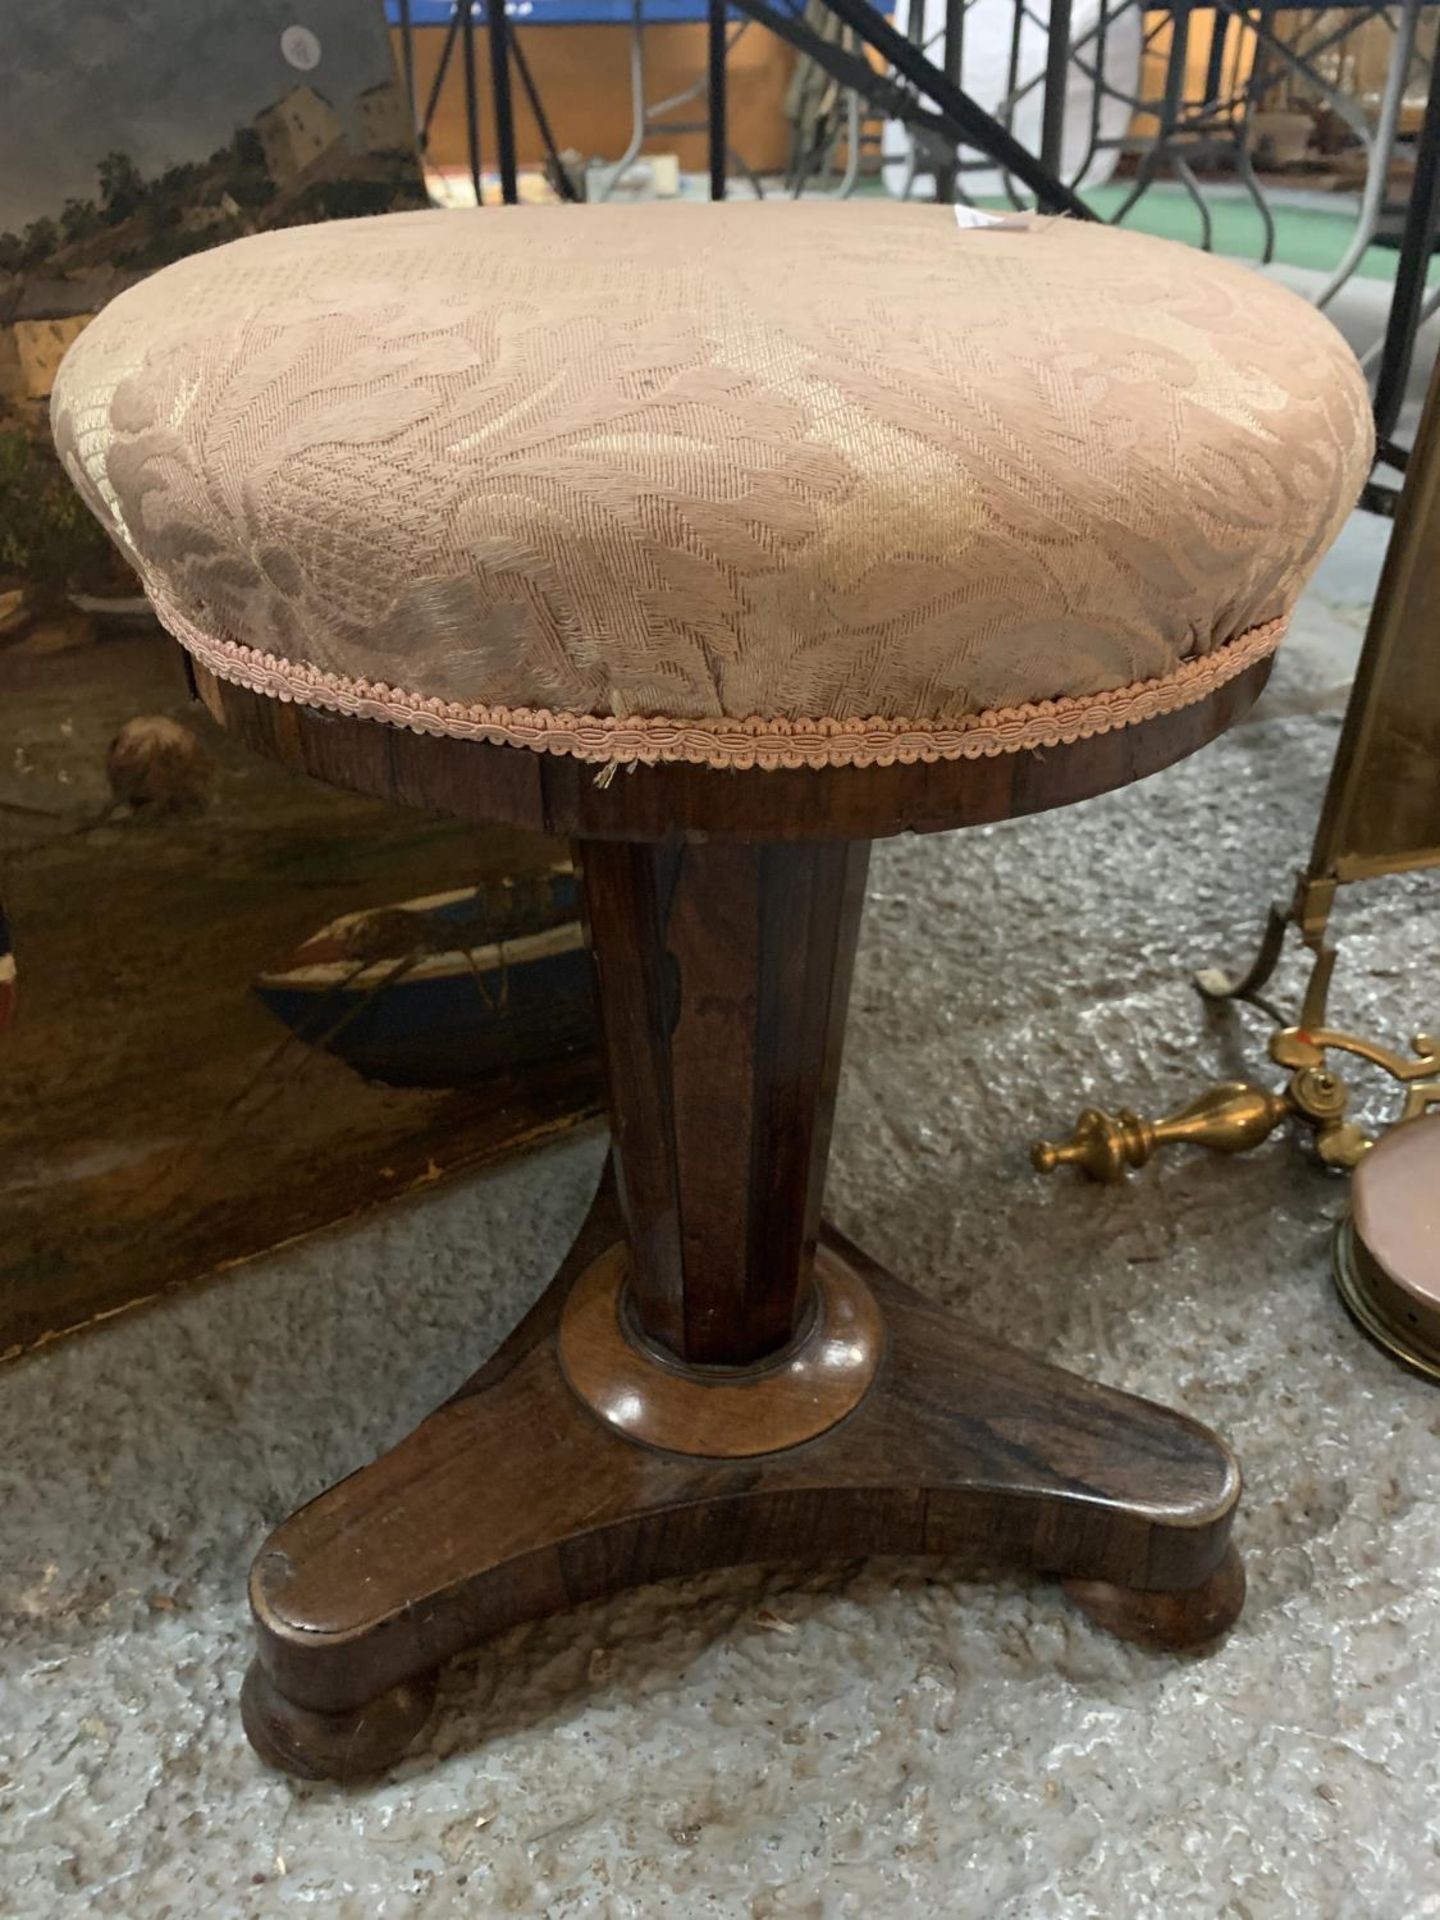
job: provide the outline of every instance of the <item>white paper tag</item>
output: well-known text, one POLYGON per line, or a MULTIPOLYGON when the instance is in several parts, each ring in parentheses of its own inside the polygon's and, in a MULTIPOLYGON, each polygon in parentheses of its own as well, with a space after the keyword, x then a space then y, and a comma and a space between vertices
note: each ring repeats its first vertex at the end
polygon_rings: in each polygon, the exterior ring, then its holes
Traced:
POLYGON ((1006 231, 1023 231, 1029 228, 1029 215, 1024 213, 995 214, 956 203, 953 208, 957 227, 963 230, 978 229, 996 229, 1006 231))

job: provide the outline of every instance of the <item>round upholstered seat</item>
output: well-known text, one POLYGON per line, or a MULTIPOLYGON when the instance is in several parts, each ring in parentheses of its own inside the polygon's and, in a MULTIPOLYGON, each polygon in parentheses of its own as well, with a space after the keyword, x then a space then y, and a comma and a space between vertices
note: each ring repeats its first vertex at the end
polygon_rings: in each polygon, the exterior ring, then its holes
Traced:
POLYGON ((66 355, 53 398, 56 438, 70 473, 136 566, 163 622, 219 676, 286 698, 441 732, 608 760, 669 759, 762 766, 948 758, 1073 739, 1198 700, 1276 645, 1301 585, 1355 500, 1372 452, 1367 394, 1353 355, 1323 316, 1251 271, 1166 242, 1071 221, 1035 219, 1021 230, 961 230, 944 207, 762 204, 428 212, 268 233, 177 263, 111 302, 66 355))

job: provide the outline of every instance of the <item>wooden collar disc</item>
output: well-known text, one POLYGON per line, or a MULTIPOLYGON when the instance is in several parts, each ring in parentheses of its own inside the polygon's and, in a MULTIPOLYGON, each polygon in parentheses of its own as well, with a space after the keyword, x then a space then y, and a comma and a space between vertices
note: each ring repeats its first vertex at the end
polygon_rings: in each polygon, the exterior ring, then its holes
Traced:
POLYGON ((662 1450, 710 1458, 752 1457, 796 1446, 832 1428, 860 1403, 875 1377, 885 1345, 880 1312, 866 1283, 833 1249, 821 1246, 814 1261, 814 1311, 797 1339, 772 1360, 746 1369, 688 1366, 635 1339, 627 1327, 628 1249, 617 1243, 582 1272, 564 1305, 558 1343, 561 1366, 571 1388, 603 1421, 629 1439, 662 1450))

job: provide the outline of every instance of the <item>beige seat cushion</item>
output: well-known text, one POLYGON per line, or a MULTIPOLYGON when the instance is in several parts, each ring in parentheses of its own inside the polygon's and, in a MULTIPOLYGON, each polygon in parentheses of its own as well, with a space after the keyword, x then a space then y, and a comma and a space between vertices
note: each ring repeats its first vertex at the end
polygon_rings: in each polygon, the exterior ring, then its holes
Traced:
POLYGON ((54 394, 55 434, 71 474, 138 567, 162 620, 214 670, 280 696, 594 759, 685 758, 747 765, 954 756, 1074 737, 1197 698, 1273 644, 1307 575, 1354 502, 1372 454, 1367 394, 1353 355, 1325 318, 1252 271, 1167 242, 1070 221, 1034 219, 1024 231, 960 230, 947 208, 889 205, 730 204, 419 213, 263 234, 175 264, 113 301, 69 351, 54 394))

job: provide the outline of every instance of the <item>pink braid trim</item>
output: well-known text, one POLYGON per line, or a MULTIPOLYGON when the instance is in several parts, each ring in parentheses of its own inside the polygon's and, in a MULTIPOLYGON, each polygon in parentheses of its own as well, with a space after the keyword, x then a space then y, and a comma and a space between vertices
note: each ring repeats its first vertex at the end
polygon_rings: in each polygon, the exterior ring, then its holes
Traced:
POLYGON ((156 605, 161 622, 216 677, 276 699, 433 734, 568 755, 590 763, 681 762, 736 769, 887 765, 987 757, 1020 750, 1052 748, 1157 718, 1203 700, 1279 646, 1290 615, 1271 620, 1160 677, 1093 695, 1030 703, 951 720, 888 718, 620 718, 447 701, 364 680, 354 680, 206 635, 168 607, 156 605))

